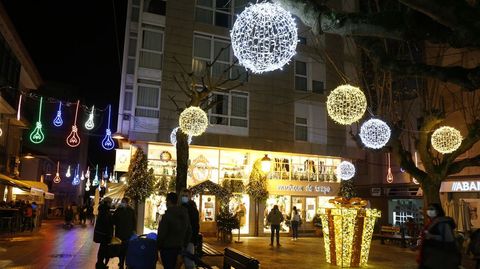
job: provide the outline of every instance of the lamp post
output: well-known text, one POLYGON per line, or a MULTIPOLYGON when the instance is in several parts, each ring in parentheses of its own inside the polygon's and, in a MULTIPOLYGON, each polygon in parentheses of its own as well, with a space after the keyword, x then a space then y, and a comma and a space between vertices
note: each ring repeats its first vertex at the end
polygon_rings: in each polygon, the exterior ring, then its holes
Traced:
POLYGON ((268 154, 264 154, 266 155, 261 159, 261 168, 262 172, 266 173, 270 172, 271 166, 271 160, 268 156, 268 154))

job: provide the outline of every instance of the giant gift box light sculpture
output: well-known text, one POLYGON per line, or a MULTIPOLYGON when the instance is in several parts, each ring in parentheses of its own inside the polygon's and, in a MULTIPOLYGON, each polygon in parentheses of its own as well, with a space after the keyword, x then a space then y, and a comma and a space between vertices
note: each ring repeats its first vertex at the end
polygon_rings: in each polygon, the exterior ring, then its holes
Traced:
POLYGON ((185 134, 193 136, 198 136, 204 133, 208 126, 208 118, 205 112, 200 108, 196 106, 192 106, 185 109, 180 115, 179 120, 179 124, 180 128, 185 134))
POLYGON ((262 2, 246 7, 244 11, 238 15, 231 31, 231 42, 234 55, 238 58, 239 64, 250 70, 254 73, 260 73, 267 72, 282 68, 291 58, 295 54, 298 41, 296 24, 291 14, 279 5, 266 2, 262 2))
POLYGON ((456 129, 448 126, 444 126, 435 130, 431 138, 431 143, 434 149, 441 153, 445 154, 453 152, 459 148, 462 142, 462 138, 461 133, 456 129))
POLYGON ((357 87, 349 85, 340 85, 330 93, 327 98, 327 111, 329 116, 336 122, 343 125, 348 125, 353 123, 361 119, 365 112, 367 107, 367 103, 366 98, 363 92, 357 87))
POLYGON ((365 208, 367 202, 359 198, 352 198, 349 200, 343 197, 338 197, 329 201, 336 206, 333 208, 320 208, 320 214, 324 238, 326 261, 331 264, 343 267, 362 267, 367 265, 368 258, 375 220, 381 216, 381 212, 376 209, 365 208))

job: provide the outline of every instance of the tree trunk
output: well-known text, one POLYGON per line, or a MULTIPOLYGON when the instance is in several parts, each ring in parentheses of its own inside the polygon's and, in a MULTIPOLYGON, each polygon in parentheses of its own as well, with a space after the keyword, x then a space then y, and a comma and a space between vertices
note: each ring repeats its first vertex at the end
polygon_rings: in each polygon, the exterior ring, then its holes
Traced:
POLYGON ((189 148, 188 139, 187 135, 178 129, 176 137, 177 138, 176 149, 177 156, 176 179, 176 193, 179 194, 182 190, 186 188, 187 184, 188 163, 189 157, 189 148))
POLYGON ((422 186, 423 194, 424 196, 425 210, 429 203, 440 203, 440 196, 439 192, 441 184, 443 180, 443 179, 433 176, 434 177, 428 177, 423 181, 422 186))

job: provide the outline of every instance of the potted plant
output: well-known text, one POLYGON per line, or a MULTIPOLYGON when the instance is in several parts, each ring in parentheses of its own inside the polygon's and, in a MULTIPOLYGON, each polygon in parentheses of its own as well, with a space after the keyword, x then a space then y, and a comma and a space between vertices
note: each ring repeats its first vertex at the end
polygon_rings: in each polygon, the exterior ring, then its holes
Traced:
POLYGON ((232 234, 232 230, 234 229, 238 229, 239 227, 239 220, 236 215, 229 211, 228 206, 224 206, 220 211, 216 218, 217 226, 218 230, 221 234, 222 241, 226 243, 231 243, 233 237, 232 234))
POLYGON ((322 236, 323 234, 322 228, 322 224, 320 216, 320 214, 317 214, 313 217, 312 222, 315 229, 315 235, 318 236, 322 236))

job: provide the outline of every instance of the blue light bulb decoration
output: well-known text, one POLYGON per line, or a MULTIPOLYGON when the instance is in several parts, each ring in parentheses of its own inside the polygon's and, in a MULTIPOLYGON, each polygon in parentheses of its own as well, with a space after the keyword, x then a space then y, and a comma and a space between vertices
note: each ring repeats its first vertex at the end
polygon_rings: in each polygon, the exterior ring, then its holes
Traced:
POLYGON ((93 129, 95 125, 94 124, 94 111, 95 109, 93 105, 92 108, 92 109, 89 115, 87 120, 84 125, 87 130, 91 130, 93 129))
POLYGON ((55 127, 59 127, 63 125, 62 113, 61 109, 62 107, 62 102, 59 102, 58 110, 57 111, 56 116, 53 121, 53 124, 55 127))
POLYGON ((31 132, 29 137, 31 142, 35 144, 39 144, 42 143, 45 137, 42 130, 41 115, 42 105, 43 101, 43 97, 41 97, 40 100, 39 104, 38 121, 36 122, 36 126, 34 130, 31 132))
POLYGON ((92 183, 92 186, 96 186, 99 185, 98 172, 98 163, 96 166, 96 170, 94 179, 92 183))
POLYGON ((111 135, 110 125, 111 113, 111 105, 109 105, 108 108, 109 112, 108 121, 108 125, 106 131, 106 133, 103 139, 101 144, 104 149, 107 150, 111 150, 115 147, 115 143, 111 135))
POLYGON ((72 185, 77 186, 75 185, 79 185, 80 181, 79 170, 79 164, 77 164, 77 168, 75 170, 75 174, 74 178, 72 182, 72 185))
POLYGON ((106 166, 103 174, 103 178, 108 178, 108 166, 107 168, 106 166))

